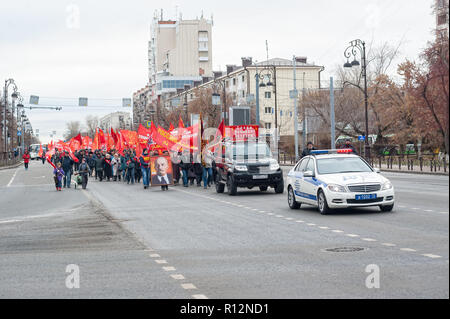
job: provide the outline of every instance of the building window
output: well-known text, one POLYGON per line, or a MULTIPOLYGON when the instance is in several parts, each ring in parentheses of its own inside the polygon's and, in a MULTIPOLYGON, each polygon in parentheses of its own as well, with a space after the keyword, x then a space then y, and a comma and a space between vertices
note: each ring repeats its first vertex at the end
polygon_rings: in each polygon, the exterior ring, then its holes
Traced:
POLYGON ((245 96, 245 91, 241 91, 241 97, 244 98, 245 96))
POLYGON ((271 92, 265 92, 265 98, 266 98, 270 99, 271 97, 271 92))
POLYGON ((442 25, 447 23, 447 15, 445 14, 441 14, 443 15, 439 15, 438 18, 438 25, 442 25))
MULTIPOLYGON (((162 83, 162 88, 167 89, 167 88, 184 89, 184 85, 190 85, 192 88, 193 84, 193 81, 191 80, 163 80, 162 83)), ((160 83, 158 83, 158 88, 160 91, 160 83)))
POLYGON ((268 114, 272 114, 273 112, 272 107, 265 107, 265 113, 268 114))
POLYGON ((265 129, 271 129, 271 124, 273 123, 265 123, 265 129))
POLYGON ((233 83, 233 86, 237 85, 236 84, 236 78, 234 78, 232 79, 233 83))
POLYGON ((242 80, 243 84, 245 81, 245 77, 246 76, 242 75, 242 80))

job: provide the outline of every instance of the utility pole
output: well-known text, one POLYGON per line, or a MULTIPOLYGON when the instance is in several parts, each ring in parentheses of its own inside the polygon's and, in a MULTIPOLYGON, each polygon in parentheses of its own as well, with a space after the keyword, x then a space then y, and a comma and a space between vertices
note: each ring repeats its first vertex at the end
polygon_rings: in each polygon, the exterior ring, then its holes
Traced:
POLYGON ((330 77, 330 107, 331 127, 331 149, 335 149, 336 148, 335 143, 335 118, 334 89, 334 84, 333 77, 330 77))
POLYGON ((294 129, 295 149, 295 160, 297 161, 299 157, 298 144, 298 96, 296 84, 296 58, 294 54, 293 59, 293 76, 294 96, 294 129))
POLYGON ((256 70, 255 78, 256 84, 255 90, 256 98, 256 125, 260 126, 260 112, 259 114, 260 109, 259 90, 259 76, 257 67, 257 63, 255 60, 256 70))
POLYGON ((302 97, 303 101, 302 105, 303 109, 302 111, 303 115, 302 131, 303 131, 302 137, 303 143, 303 148, 306 148, 306 142, 307 144, 306 137, 307 139, 306 132, 306 112, 305 97, 306 93, 305 84, 305 72, 303 72, 303 80, 302 97))

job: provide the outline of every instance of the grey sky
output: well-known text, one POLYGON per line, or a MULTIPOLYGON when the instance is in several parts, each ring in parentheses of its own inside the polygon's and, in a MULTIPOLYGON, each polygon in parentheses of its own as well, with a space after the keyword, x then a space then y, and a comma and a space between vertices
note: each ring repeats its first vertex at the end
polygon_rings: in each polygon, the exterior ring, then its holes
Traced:
MULTIPOLYGON (((199 17, 203 11, 205 18, 214 15, 213 40, 213 69, 224 69, 226 64, 239 64, 241 56, 251 56, 260 62, 266 58, 265 40, 269 40, 269 58, 276 57, 292 58, 293 54, 307 56, 310 61, 326 67, 323 78, 327 79, 339 64, 344 63, 343 52, 349 41, 359 38, 375 45, 385 42, 395 44, 402 40, 402 58, 416 59, 419 52, 431 38, 435 20, 431 13, 432 0, 383 0, 371 1, 353 0, 339 1, 333 0, 297 1, 283 0, 262 2, 237 0, 217 1, 180 0, 152 1, 137 0, 115 2, 102 0, 92 1, 51 1, 47 0, 33 1, 18 0, 0 2, 0 80, 14 78, 22 95, 27 98, 31 94, 44 97, 65 98, 90 97, 92 104, 101 105, 120 104, 121 97, 131 97, 132 92, 144 86, 147 78, 147 44, 151 19, 155 10, 164 9, 164 18, 175 18, 176 9, 186 19, 199 17), (79 8, 79 28, 76 19, 71 19, 79 8), (93 98, 117 99, 94 101, 93 98)), ((26 110, 34 128, 39 128, 42 134, 55 129, 61 136, 67 120, 83 120, 88 113, 101 115, 123 109, 99 107, 81 111, 72 107, 59 112, 26 110)), ((68 100, 49 99, 47 104, 58 104, 68 100)))

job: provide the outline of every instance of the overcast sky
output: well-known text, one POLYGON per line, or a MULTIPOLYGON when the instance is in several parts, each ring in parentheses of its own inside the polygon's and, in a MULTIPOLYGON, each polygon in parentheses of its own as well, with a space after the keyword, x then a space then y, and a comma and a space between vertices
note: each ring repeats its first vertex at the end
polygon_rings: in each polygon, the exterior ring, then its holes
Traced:
POLYGON ((83 1, 47 0, 17 0, 0 2, 0 81, 9 78, 14 79, 27 105, 29 94, 42 96, 41 104, 56 105, 76 104, 78 97, 89 97, 91 105, 99 105, 81 110, 75 107, 66 107, 61 111, 26 110, 34 128, 40 129, 42 140, 46 143, 48 133, 54 129, 62 137, 66 121, 73 120, 83 121, 87 114, 102 115, 122 109, 120 105, 122 97, 131 97, 132 92, 146 85, 148 73, 147 47, 150 23, 155 10, 163 9, 164 19, 175 19, 176 12, 182 13, 184 19, 192 19, 203 15, 208 18, 214 17, 212 40, 213 46, 213 66, 215 70, 224 70, 226 64, 239 64, 242 56, 250 56, 261 62, 266 56, 265 40, 269 41, 269 58, 280 57, 291 59, 293 55, 307 56, 308 60, 326 68, 323 78, 327 79, 339 65, 345 62, 343 52, 351 39, 360 38, 375 45, 387 42, 394 45, 402 41, 401 52, 402 58, 416 59, 420 51, 431 38, 435 20, 431 12, 432 0, 338 0, 317 0, 313 1, 295 0, 260 1, 232 0, 223 1, 175 0, 83 1))

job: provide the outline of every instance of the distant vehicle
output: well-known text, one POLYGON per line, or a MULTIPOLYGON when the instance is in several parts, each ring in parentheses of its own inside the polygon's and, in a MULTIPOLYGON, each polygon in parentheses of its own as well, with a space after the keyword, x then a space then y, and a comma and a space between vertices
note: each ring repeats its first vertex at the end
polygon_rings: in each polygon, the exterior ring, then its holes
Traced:
POLYGON ((31 160, 38 159, 39 159, 39 155, 38 155, 40 148, 40 144, 31 144, 29 147, 29 151, 31 160))
POLYGON ((310 156, 303 157, 289 173, 287 178, 288 204, 291 209, 300 208, 302 204, 317 206, 321 214, 328 214, 332 209, 343 208, 377 206, 384 212, 392 211, 394 204, 394 188, 388 179, 380 175, 378 170, 371 167, 364 159, 357 155, 346 153, 351 150, 326 150, 312 151, 310 156))

